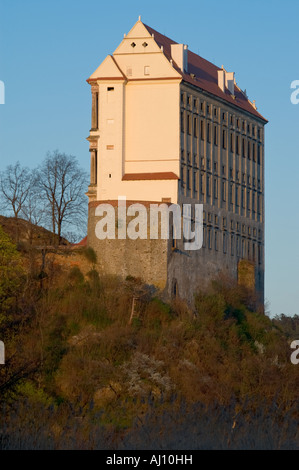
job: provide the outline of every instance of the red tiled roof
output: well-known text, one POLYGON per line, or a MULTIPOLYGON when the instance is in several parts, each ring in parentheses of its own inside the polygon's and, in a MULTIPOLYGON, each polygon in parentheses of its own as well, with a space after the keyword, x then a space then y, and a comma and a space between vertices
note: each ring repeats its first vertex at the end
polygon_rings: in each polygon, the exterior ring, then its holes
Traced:
POLYGON ((84 237, 81 241, 77 243, 72 245, 73 246, 87 246, 87 237, 88 236, 84 237))
POLYGON ((158 172, 154 173, 128 173, 123 175, 122 179, 123 181, 144 180, 178 180, 179 178, 175 173, 171 172, 158 172))
MULTIPOLYGON (((218 70, 222 70, 220 68, 196 54, 188 50, 188 73, 184 73, 174 64, 175 68, 182 76, 183 80, 226 101, 232 105, 240 108, 261 119, 266 122, 268 122, 252 105, 236 85, 235 88, 235 97, 234 99, 227 89, 223 92, 218 85, 218 70), (194 74, 195 78, 191 78, 190 74, 194 74)), ((158 32, 152 28, 144 24, 146 28, 151 35, 154 34, 154 39, 160 47, 163 46, 163 51, 168 60, 171 60, 171 44, 177 44, 176 42, 158 32)))

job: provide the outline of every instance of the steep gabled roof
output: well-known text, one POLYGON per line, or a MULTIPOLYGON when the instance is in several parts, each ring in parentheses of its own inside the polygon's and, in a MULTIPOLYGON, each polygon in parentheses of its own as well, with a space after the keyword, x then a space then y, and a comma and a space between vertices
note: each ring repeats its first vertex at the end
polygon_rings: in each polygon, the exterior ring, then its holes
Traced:
MULTIPOLYGON (((184 73, 174 64, 177 71, 181 74, 184 81, 209 93, 226 101, 231 105, 236 106, 262 120, 268 122, 254 107, 237 85, 234 85, 234 91, 235 97, 233 98, 230 92, 226 89, 223 92, 218 85, 218 70, 222 70, 220 68, 196 54, 188 50, 188 73, 184 73), (194 78, 189 74, 194 74, 194 78)), ((160 47, 163 46, 163 52, 169 61, 171 58, 171 44, 177 44, 176 42, 143 23, 150 34, 153 35, 155 40, 160 47)))

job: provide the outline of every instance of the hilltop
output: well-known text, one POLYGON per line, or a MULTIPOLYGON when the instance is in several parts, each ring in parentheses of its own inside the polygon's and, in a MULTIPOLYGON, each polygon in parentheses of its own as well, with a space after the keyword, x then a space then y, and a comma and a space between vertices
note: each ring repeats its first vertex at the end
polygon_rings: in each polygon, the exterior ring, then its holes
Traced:
POLYGON ((101 273, 95 254, 85 246, 74 254, 72 250, 58 251, 46 255, 47 261, 41 271, 39 254, 35 259, 28 250, 18 251, 12 241, 0 230, 1 271, 7 273, 0 287, 0 335, 6 346, 6 366, 0 369, 0 387, 6 431, 0 440, 1 448, 45 448, 156 448, 158 435, 161 448, 286 448, 299 446, 298 430, 294 427, 298 417, 299 368, 290 363, 290 340, 278 320, 272 321, 257 303, 251 292, 227 279, 216 279, 207 290, 197 293, 194 309, 178 299, 166 304, 158 292, 143 284, 142 280, 130 277, 125 280, 101 273))
MULTIPOLYGON (((41 226, 35 225, 28 221, 21 218, 7 217, 0 215, 0 225, 13 241, 16 242, 23 243, 34 246, 47 246, 53 244, 53 233, 41 226)), ((61 245, 69 245, 70 243, 63 237, 61 245)), ((57 240, 57 238, 54 234, 54 240, 57 240)))

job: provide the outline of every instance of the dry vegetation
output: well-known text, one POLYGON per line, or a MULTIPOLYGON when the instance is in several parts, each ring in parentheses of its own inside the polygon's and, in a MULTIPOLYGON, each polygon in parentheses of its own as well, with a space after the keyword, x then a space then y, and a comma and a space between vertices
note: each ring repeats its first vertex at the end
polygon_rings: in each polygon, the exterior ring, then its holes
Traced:
MULTIPOLYGON (((0 367, 1 418, 0 423, 0 448, 37 449, 77 448, 86 449, 152 448, 171 449, 232 448, 299 448, 298 409, 299 368, 290 363, 290 325, 286 317, 272 320, 263 313, 250 292, 223 279, 213 282, 207 292, 198 292, 194 310, 179 300, 171 304, 164 303, 157 293, 132 277, 125 281, 102 275, 96 269, 96 258, 92 251, 83 248, 73 263, 71 252, 56 256, 48 252, 43 264, 40 251, 32 248, 19 252, 0 226, 0 338, 6 344, 6 365, 0 367), (141 291, 142 295, 137 305, 138 313, 130 323, 132 300, 141 291)), ((298 317, 292 321, 293 329, 298 327, 298 317)))

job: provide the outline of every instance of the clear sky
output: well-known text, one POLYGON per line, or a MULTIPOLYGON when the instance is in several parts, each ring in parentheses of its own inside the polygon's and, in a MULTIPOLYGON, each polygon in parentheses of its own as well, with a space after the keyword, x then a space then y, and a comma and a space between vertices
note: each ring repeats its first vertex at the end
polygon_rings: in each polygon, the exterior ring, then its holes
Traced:
POLYGON ((189 49, 216 64, 236 73, 236 80, 241 89, 246 89, 250 99, 255 99, 259 112, 269 120, 266 129, 266 295, 271 315, 282 313, 292 315, 299 312, 299 222, 298 218, 299 184, 298 180, 299 166, 298 150, 299 120, 299 105, 290 104, 291 82, 299 79, 299 0, 253 0, 249 1, 193 0, 186 2, 171 0, 142 2, 138 1, 66 0, 0 0, 0 78, 5 84, 5 104, 0 106, 0 170, 17 161, 30 167, 36 167, 47 153, 56 149, 77 156, 82 167, 89 171, 89 155, 87 138, 90 127, 91 101, 90 88, 86 80, 108 54, 112 53, 140 16, 145 23, 178 42, 188 44, 189 49))

